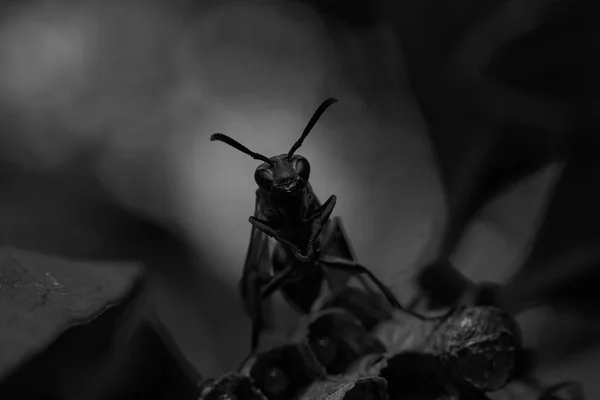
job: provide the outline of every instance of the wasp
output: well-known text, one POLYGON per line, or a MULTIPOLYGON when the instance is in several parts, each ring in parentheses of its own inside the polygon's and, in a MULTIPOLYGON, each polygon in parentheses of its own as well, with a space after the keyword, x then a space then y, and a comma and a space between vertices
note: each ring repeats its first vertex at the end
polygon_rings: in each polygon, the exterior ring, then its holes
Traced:
POLYGON ((351 276, 357 276, 366 286, 368 277, 395 308, 403 309, 394 295, 376 276, 365 267, 357 263, 348 238, 339 217, 329 218, 336 203, 336 195, 331 195, 322 205, 316 196, 309 182, 311 167, 306 157, 295 154, 327 108, 338 101, 334 98, 327 98, 316 110, 299 138, 287 153, 270 158, 252 151, 233 139, 221 133, 211 135, 211 141, 221 141, 254 158, 264 162, 255 170, 254 177, 257 186, 255 212, 248 220, 252 225, 251 237, 240 284, 240 289, 244 307, 253 320, 252 337, 252 350, 257 347, 261 330, 271 326, 269 305, 265 300, 278 290, 293 308, 303 314, 308 314, 316 300, 320 296, 325 282, 332 289, 344 287, 351 276))

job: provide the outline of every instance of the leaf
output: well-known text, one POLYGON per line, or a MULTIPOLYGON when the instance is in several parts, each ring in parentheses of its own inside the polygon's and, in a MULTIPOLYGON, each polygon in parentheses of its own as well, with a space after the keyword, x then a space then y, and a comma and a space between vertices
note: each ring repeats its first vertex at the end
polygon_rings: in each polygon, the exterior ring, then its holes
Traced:
POLYGON ((356 379, 345 377, 338 380, 320 381, 313 383, 298 400, 360 400, 388 400, 387 383, 384 379, 376 377, 361 377, 356 379))
POLYGON ((202 380, 195 368, 180 351, 161 322, 154 314, 145 282, 141 280, 124 300, 87 323, 74 326, 63 333, 42 351, 8 374, 0 384, 0 394, 18 393, 18 398, 38 399, 47 398, 66 400, 101 400, 111 398, 196 399, 199 395, 198 383, 202 380), (35 385, 28 384, 35 381, 35 385))
POLYGON ((140 266, 132 264, 101 264, 86 262, 74 262, 14 249, 5 248, 0 250, 0 325, 4 326, 0 333, 0 380, 12 370, 43 350, 55 339, 69 327, 91 321, 112 306, 124 299, 131 290, 142 271, 140 266))
POLYGON ((394 318, 388 321, 383 322, 374 329, 373 334, 376 337, 384 344, 390 353, 396 353, 409 350, 416 351, 424 351, 429 344, 429 340, 438 326, 440 322, 430 321, 423 321, 401 311, 394 313, 394 318))

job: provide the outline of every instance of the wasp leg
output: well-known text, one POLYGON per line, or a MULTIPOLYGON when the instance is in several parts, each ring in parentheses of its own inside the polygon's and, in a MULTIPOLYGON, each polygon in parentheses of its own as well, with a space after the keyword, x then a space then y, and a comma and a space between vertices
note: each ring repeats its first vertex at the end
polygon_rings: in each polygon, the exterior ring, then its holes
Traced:
POLYGON ((339 256, 346 259, 355 261, 356 259, 355 253, 351 245, 342 221, 340 217, 333 217, 326 224, 321 234, 322 238, 321 250, 323 254, 339 256))
MULTIPOLYGON (((341 218, 336 216, 330 219, 326 224, 321 234, 321 254, 329 256, 333 256, 357 262, 357 259, 343 224, 341 218)), ((346 271, 345 276, 337 277, 332 277, 328 278, 331 289, 336 289, 342 285, 346 286, 348 278, 346 271)), ((366 278, 361 274, 356 275, 356 277, 364 287, 369 288, 366 278)))
POLYGON ((394 294, 369 270, 365 267, 352 261, 336 257, 322 256, 318 261, 330 268, 346 271, 351 274, 365 274, 373 282, 384 295, 388 301, 392 306, 409 314, 421 320, 426 320, 426 318, 421 315, 405 309, 396 298, 394 294))
POLYGON ((291 265, 287 267, 280 273, 276 275, 262 288, 256 301, 255 314, 252 319, 252 327, 251 348, 253 352, 258 345, 260 333, 263 327, 263 316, 261 311, 260 304, 262 301, 270 296, 283 286, 285 285, 290 278, 294 268, 291 265))

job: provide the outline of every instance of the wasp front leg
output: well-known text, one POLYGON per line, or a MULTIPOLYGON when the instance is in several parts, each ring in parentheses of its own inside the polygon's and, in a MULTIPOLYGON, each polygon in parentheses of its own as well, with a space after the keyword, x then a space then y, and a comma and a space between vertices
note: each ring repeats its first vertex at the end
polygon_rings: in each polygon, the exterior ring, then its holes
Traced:
POLYGON ((320 240, 322 253, 331 256, 335 256, 354 261, 356 261, 356 257, 340 217, 332 217, 326 224, 322 231, 320 240))
POLYGON ((338 257, 323 255, 318 261, 331 269, 335 269, 346 272, 352 275, 366 275, 377 287, 384 295, 388 301, 393 307, 403 311, 421 320, 425 320, 425 317, 405 309, 400 303, 390 289, 386 286, 369 270, 365 267, 355 262, 338 257))
MULTIPOLYGON (((356 256, 342 222, 341 217, 334 217, 329 220, 325 226, 320 236, 321 254, 328 257, 338 257, 353 262, 357 262, 356 256)), ((368 286, 362 274, 352 274, 345 270, 338 269, 338 271, 328 274, 327 279, 330 289, 334 291, 338 289, 343 289, 347 285, 350 275, 356 276, 367 289, 368 286)))

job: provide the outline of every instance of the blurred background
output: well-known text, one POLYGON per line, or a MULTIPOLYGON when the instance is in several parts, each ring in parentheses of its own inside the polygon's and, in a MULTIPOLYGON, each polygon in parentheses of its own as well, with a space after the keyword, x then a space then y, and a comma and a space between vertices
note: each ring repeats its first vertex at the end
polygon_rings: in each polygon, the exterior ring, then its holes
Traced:
MULTIPOLYGON (((561 266, 543 283, 534 272, 520 280, 512 279, 529 257, 539 225, 557 193, 571 193, 556 208, 565 221, 546 227, 555 236, 540 247, 558 249, 565 234, 585 231, 586 255, 594 259, 598 211, 589 188, 596 185, 594 142, 598 105, 591 75, 591 55, 597 35, 582 21, 593 16, 576 1, 497 1, 483 5, 473 1, 314 1, 307 0, 231 1, 48 1, 2 1, 0 12, 0 232, 1 244, 74 259, 142 260, 149 269, 157 311, 180 348, 204 376, 216 376, 238 365, 248 349, 250 324, 241 307, 237 289, 248 245, 256 190, 253 174, 258 162, 227 146, 208 141, 212 132, 226 133, 253 150, 269 156, 287 152, 322 99, 333 96, 341 100, 325 114, 298 152, 311 161, 313 190, 322 201, 334 193, 339 199, 333 214, 342 217, 358 259, 390 285, 404 302, 414 296, 416 270, 437 257, 448 257, 470 280, 514 283, 510 298, 525 297, 532 285, 561 281, 561 266), (568 160, 583 159, 569 190, 556 190, 568 160), (580 218, 564 216, 576 209, 580 218), (587 48, 576 52, 573 42, 587 48)), ((599 329, 594 316, 562 318, 545 309, 524 321, 527 342, 548 350, 538 333, 552 317, 560 326, 599 329)), ((549 380, 584 378, 597 358, 588 347, 580 358, 554 357, 543 372, 549 380)), ((587 388, 590 397, 600 389, 587 388)))

